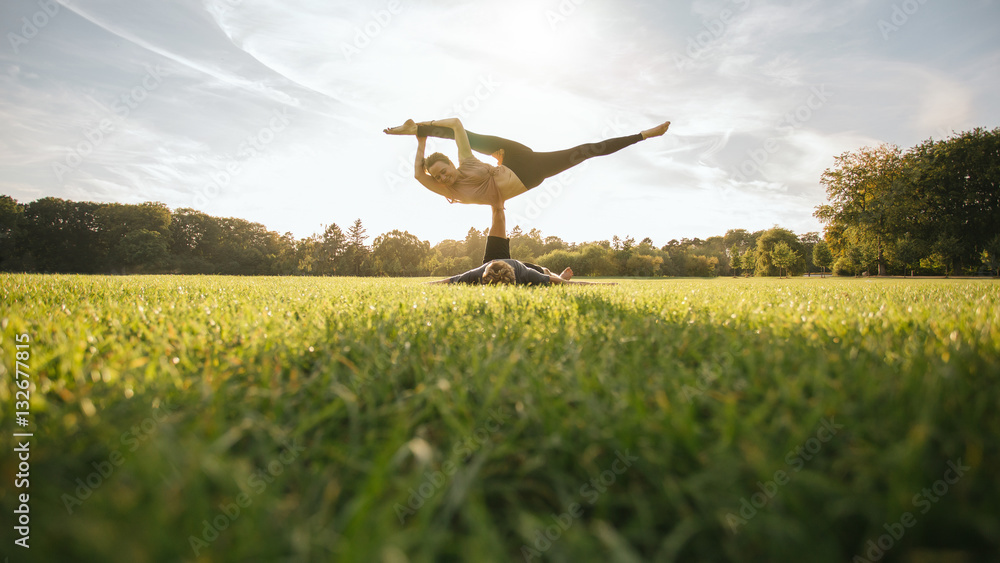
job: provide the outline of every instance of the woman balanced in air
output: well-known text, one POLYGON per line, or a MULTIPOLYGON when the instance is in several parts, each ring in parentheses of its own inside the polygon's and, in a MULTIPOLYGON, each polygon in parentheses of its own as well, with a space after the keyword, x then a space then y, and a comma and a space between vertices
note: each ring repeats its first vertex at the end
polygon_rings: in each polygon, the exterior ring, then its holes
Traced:
POLYGON ((670 121, 637 134, 610 139, 597 143, 587 143, 565 150, 549 152, 537 152, 519 143, 498 137, 467 132, 458 118, 440 120, 420 123, 409 120, 403 125, 383 130, 387 134, 417 136, 418 144, 415 162, 415 178, 428 189, 447 198, 451 202, 488 205, 502 208, 504 201, 540 185, 545 179, 564 171, 592 157, 608 155, 645 139, 663 135, 669 127, 670 121), (429 136, 456 140, 460 162, 457 168, 447 156, 437 152, 424 159, 426 139, 429 136), (494 156, 499 166, 492 166, 477 159, 471 151, 494 156))

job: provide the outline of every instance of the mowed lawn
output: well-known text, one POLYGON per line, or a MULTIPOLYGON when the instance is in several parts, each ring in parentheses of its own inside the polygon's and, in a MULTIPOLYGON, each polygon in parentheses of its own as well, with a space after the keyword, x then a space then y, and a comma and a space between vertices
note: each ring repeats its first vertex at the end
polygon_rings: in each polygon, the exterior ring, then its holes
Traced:
POLYGON ((719 561, 985 561, 1000 553, 1000 283, 990 280, 763 279, 623 280, 618 286, 523 288, 429 286, 409 279, 2 275, 2 348, 0 502, 5 524, 0 555, 15 561, 719 561), (15 424, 15 344, 29 335, 30 426, 15 424), (30 550, 14 546, 11 522, 23 493, 30 493, 30 550), (14 432, 30 432, 30 487, 14 488, 19 469, 14 432))

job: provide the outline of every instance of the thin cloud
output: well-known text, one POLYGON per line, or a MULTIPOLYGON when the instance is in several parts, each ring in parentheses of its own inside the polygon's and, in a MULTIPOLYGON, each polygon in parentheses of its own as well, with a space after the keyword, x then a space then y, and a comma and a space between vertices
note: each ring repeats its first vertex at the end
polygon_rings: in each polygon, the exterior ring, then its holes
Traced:
MULTIPOLYGON (((62 5, 93 24, 112 34, 194 71, 205 74, 228 85, 260 95, 280 103, 296 107, 301 105, 300 101, 287 93, 270 87, 258 80, 249 80, 244 77, 198 60, 181 55, 173 50, 162 47, 118 25, 113 24, 107 18, 83 8, 76 3, 71 4, 63 0, 62 5)), ((120 10, 122 6, 118 5, 116 9, 120 10)))

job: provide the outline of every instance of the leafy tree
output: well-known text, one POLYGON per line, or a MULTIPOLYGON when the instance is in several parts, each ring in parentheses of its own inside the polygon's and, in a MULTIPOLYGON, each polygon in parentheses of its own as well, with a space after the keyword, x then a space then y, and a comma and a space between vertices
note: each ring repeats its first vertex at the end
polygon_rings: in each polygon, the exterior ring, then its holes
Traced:
MULTIPOLYGON (((482 252, 474 259, 466 255, 467 242, 447 239, 437 244, 432 250, 436 255, 436 264, 431 269, 431 274, 437 276, 453 275, 474 268, 482 263, 482 252)), ((469 231, 479 234, 474 228, 469 231)), ((429 262, 435 259, 429 258, 429 262)))
POLYGON ((841 225, 834 236, 843 236, 850 245, 872 250, 877 264, 879 275, 886 275, 885 251, 888 241, 893 240, 893 222, 894 204, 903 185, 904 161, 901 149, 894 145, 884 144, 874 148, 865 147, 855 152, 848 152, 836 157, 834 167, 825 171, 821 178, 831 204, 818 207, 815 214, 825 225, 841 225))
POLYGON ((300 274, 304 274, 321 275, 319 262, 320 248, 319 238, 315 234, 295 243, 292 259, 295 263, 295 273, 300 274))
POLYGON ((812 255, 814 264, 822 269, 823 274, 833 263, 833 255, 828 244, 824 241, 818 241, 813 247, 812 255))
POLYGON ((787 276, 789 268, 793 265, 798 257, 797 253, 784 241, 780 241, 776 243, 771 251, 771 257, 773 264, 779 268, 787 276))
POLYGON ((144 229, 132 230, 125 234, 115 247, 114 254, 115 262, 124 265, 127 270, 136 273, 158 271, 166 265, 169 259, 169 251, 166 237, 161 232, 144 229))
POLYGON ((581 276, 590 274, 584 268, 582 253, 578 251, 571 251, 563 249, 556 249, 539 257, 538 263, 550 268, 557 273, 566 267, 571 267, 576 275, 581 276))
POLYGON ((308 274, 310 271, 303 271, 303 266, 311 267, 314 259, 310 260, 309 256, 315 256, 309 249, 315 237, 308 237, 298 242, 292 232, 286 232, 277 239, 277 250, 271 250, 274 256, 268 267, 270 274, 279 275, 287 275, 308 274))
POLYGON ((897 239, 894 246, 891 258, 896 263, 900 265, 907 271, 911 273, 919 266, 921 259, 928 254, 926 246, 922 240, 916 238, 907 232, 902 238, 897 239))
POLYGON ((464 241, 459 241, 451 239, 444 239, 432 248, 441 253, 442 258, 452 258, 465 257, 465 245, 464 241))
POLYGON ((430 247, 429 242, 421 240, 409 232, 394 230, 376 238, 373 243, 371 253, 371 258, 378 274, 393 276, 405 276, 426 275, 430 272, 424 271, 424 263, 430 255, 430 247))
POLYGON ((222 230, 218 219, 189 208, 182 208, 174 211, 171 218, 170 241, 169 247, 180 273, 196 273, 200 274, 219 273, 218 262, 221 258, 221 244, 222 230))
POLYGON ((714 277, 716 274, 716 268, 718 264, 718 258, 713 256, 697 255, 690 251, 685 258, 685 268, 687 276, 698 277, 714 277))
POLYGON ((852 276, 859 275, 863 269, 862 263, 863 263, 862 251, 856 247, 850 247, 841 253, 840 257, 836 259, 832 268, 833 273, 838 276, 852 276))
POLYGON ((7 271, 18 268, 21 264, 18 240, 21 222, 23 217, 24 207, 8 195, 0 195, 0 270, 7 271))
POLYGON ((146 247, 146 251, 154 252, 154 247, 158 249, 160 244, 166 245, 170 238, 169 232, 172 220, 171 210, 164 204, 157 202, 147 202, 139 205, 112 203, 100 204, 95 213, 98 223, 100 251, 105 254, 110 254, 109 267, 114 270, 125 268, 131 270, 138 268, 147 269, 164 266, 167 262, 166 251, 152 262, 137 263, 132 253, 138 251, 140 245, 146 247), (125 238, 130 234, 143 232, 128 243, 122 247, 125 238), (152 237, 147 233, 157 233, 158 237, 152 237))
POLYGON ((344 256, 348 267, 348 272, 353 275, 362 275, 362 266, 369 253, 369 248, 364 244, 368 237, 365 230, 359 217, 348 230, 346 238, 346 244, 344 256))
POLYGON ((676 276, 679 268, 676 262, 670 253, 661 249, 658 252, 659 256, 663 261, 659 269, 659 275, 666 276, 676 276))
POLYGON ((932 245, 930 255, 921 261, 921 266, 934 270, 943 271, 945 276, 949 276, 953 274, 956 260, 960 252, 960 241, 955 237, 943 235, 932 245))
POLYGON ((978 128, 942 141, 928 140, 904 153, 890 144, 847 153, 838 158, 835 167, 826 171, 822 179, 830 199, 830 204, 818 207, 815 214, 826 226, 826 238, 839 265, 853 263, 859 270, 876 263, 880 276, 890 267, 912 271, 918 262, 925 268, 948 272, 973 271, 980 266, 985 245, 996 235, 996 225, 1000 223, 1000 127, 991 131, 978 128), (860 256, 845 256, 854 248, 860 249, 860 256))
POLYGON ((237 218, 222 218, 216 219, 221 233, 217 249, 215 266, 217 273, 233 275, 246 275, 277 274, 276 260, 281 253, 282 242, 280 236, 272 231, 268 231, 264 225, 237 218))
POLYGON ((102 252, 97 214, 100 204, 89 202, 75 202, 52 197, 46 197, 27 204, 24 209, 20 239, 26 251, 26 260, 41 272, 93 273, 104 272, 108 252, 102 252))
POLYGON ((730 266, 734 277, 738 277, 739 271, 742 267, 742 263, 740 253, 739 246, 734 244, 730 250, 730 266))
POLYGON ((347 243, 349 246, 360 247, 366 247, 365 242, 369 237, 368 236, 360 218, 358 218, 347 231, 347 243))
POLYGON ((488 231, 481 231, 471 227, 466 236, 464 243, 464 256, 474 263, 481 263, 485 253, 487 236, 488 231))
POLYGON ((635 239, 630 236, 624 239, 614 236, 611 242, 611 248, 613 252, 613 259, 617 267, 617 271, 616 275, 624 274, 627 270, 627 266, 628 262, 635 252, 635 239))
POLYGON ((313 272, 319 275, 332 275, 338 273, 340 269, 345 269, 341 262, 347 248, 347 237, 337 224, 333 223, 325 227, 323 234, 316 241, 312 249, 313 260, 312 264, 313 272))
POLYGON ((533 228, 526 234, 521 231, 519 227, 515 227, 510 236, 510 249, 512 257, 522 261, 533 262, 541 255, 544 254, 545 245, 541 237, 541 232, 537 229, 533 228))
POLYGON ((989 131, 980 127, 942 141, 928 140, 910 150, 907 161, 909 174, 906 194, 897 201, 897 208, 908 212, 906 219, 914 236, 939 253, 946 248, 955 254, 945 257, 951 270, 965 269, 971 271, 980 266, 982 249, 996 234, 1000 219, 1000 127, 989 131))
POLYGON ((668 253, 654 246, 652 239, 646 236, 639 244, 632 249, 633 254, 628 260, 625 265, 625 275, 653 276, 667 275, 667 268, 673 267, 668 253))
POLYGON ((822 239, 818 232, 808 232, 798 237, 801 247, 802 257, 804 264, 804 272, 814 272, 821 268, 813 262, 813 251, 815 247, 822 239))
POLYGON ((781 269, 799 271, 803 270, 804 264, 801 259, 801 244, 795 234, 788 230, 779 227, 775 227, 763 233, 757 240, 757 246, 755 272, 756 276, 772 276, 779 275, 781 269), (784 243, 794 252, 795 256, 793 263, 783 269, 773 262, 773 250, 778 243, 784 243))
POLYGON ((543 248, 541 254, 546 254, 558 250, 568 249, 569 245, 560 238, 556 236, 547 236, 544 240, 543 248))
POLYGON ((675 248, 674 250, 665 250, 670 247, 666 246, 660 247, 659 252, 664 261, 660 268, 661 275, 667 276, 678 277, 685 275, 685 256, 683 252, 675 248))
POLYGON ((688 243, 688 249, 700 255, 715 259, 715 265, 712 275, 717 275, 723 272, 729 272, 731 269, 730 258, 724 237, 714 236, 704 240, 698 239, 694 239, 688 243))
POLYGON ((619 266, 616 261, 614 254, 610 247, 599 242, 597 243, 586 243, 579 249, 581 256, 581 275, 608 276, 615 276, 620 275, 619 266))
POLYGON ((628 260, 625 266, 625 275, 632 276, 652 277, 659 273, 659 269, 663 262, 662 257, 645 254, 633 254, 628 260))
POLYGON ((725 234, 723 238, 723 244, 728 248, 737 247, 741 252, 755 243, 755 241, 750 233, 744 229, 730 229, 725 234))
POLYGON ((751 246, 742 253, 740 257, 740 263, 746 275, 754 275, 756 271, 757 259, 758 252, 755 246, 751 246))
POLYGON ((172 213, 165 204, 158 202, 146 202, 141 204, 124 204, 114 203, 102 204, 96 214, 101 223, 101 228, 104 233, 110 236, 117 235, 124 236, 127 232, 143 230, 153 231, 165 236, 170 230, 172 213))

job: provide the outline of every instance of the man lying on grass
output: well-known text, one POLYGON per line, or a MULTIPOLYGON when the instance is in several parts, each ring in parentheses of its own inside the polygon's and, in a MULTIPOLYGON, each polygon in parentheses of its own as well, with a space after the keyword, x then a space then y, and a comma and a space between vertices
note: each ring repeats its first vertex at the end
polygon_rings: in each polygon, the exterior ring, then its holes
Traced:
POLYGON ((511 259, 509 247, 509 240, 506 236, 504 211, 502 207, 493 207, 493 218, 487 241, 486 249, 482 266, 452 277, 428 283, 503 284, 543 285, 556 284, 615 285, 611 283, 571 281, 574 272, 568 267, 559 275, 553 274, 548 268, 511 259))

